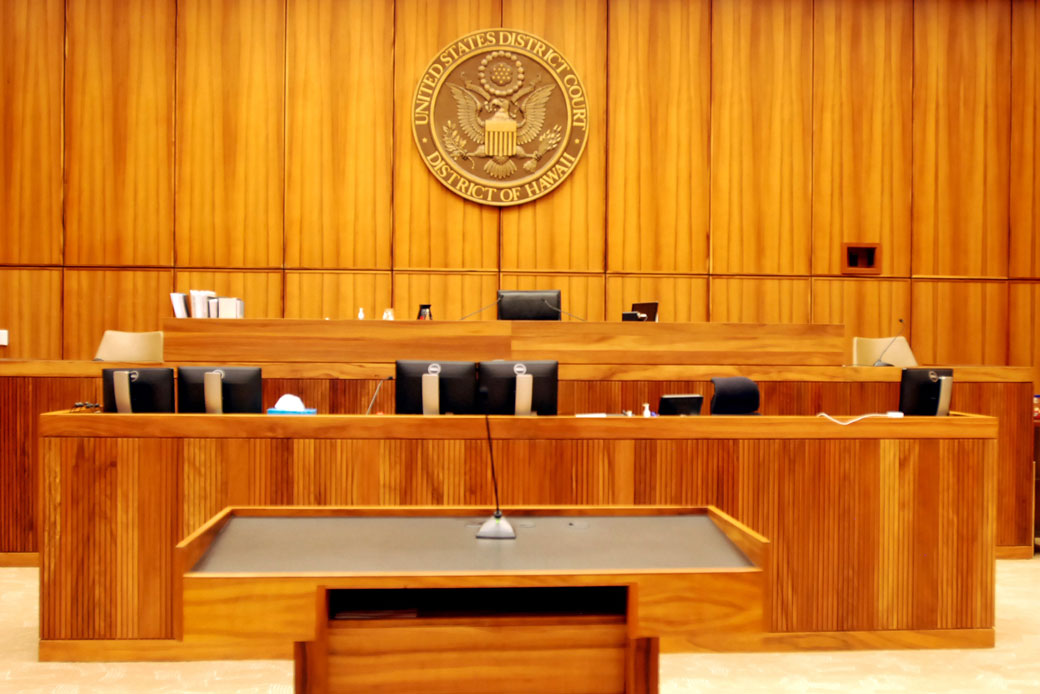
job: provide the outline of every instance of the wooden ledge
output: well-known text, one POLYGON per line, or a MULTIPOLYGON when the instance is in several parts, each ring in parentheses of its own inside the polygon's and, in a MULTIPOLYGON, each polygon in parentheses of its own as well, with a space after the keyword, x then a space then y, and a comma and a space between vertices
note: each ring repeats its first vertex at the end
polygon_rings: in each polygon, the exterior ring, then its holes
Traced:
MULTIPOLYGON (((610 417, 606 418, 556 417, 490 417, 491 435, 494 440, 585 440, 804 439, 981 439, 997 437, 998 419, 974 414, 944 417, 869 418, 845 427, 814 416, 610 417)), ((266 415, 142 414, 131 415, 57 412, 40 415, 39 435, 47 437, 112 438, 261 438, 483 440, 487 436, 483 417, 478 416, 342 415, 284 416, 266 415)))

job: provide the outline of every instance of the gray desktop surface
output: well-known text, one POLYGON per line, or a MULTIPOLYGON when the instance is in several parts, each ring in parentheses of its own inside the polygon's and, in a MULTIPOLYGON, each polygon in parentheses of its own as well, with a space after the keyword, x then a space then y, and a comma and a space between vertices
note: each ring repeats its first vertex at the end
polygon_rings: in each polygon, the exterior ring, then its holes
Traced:
POLYGON ((517 540, 479 540, 474 537, 483 518, 415 517, 366 518, 234 517, 225 526, 193 570, 213 573, 352 572, 375 573, 420 572, 483 572, 641 570, 752 567, 748 560, 706 515, 669 515, 661 516, 625 516, 509 517, 517 533, 517 540))

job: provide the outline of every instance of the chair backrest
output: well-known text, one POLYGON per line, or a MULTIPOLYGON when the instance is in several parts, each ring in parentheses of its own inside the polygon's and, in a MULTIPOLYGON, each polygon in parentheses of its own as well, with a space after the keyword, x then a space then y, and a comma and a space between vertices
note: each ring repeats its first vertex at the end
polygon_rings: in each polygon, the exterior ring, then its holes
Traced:
POLYGON ((905 337, 901 336, 894 337, 873 338, 853 337, 853 366, 873 366, 880 356, 884 353, 882 359, 885 363, 900 367, 914 367, 919 365, 905 337))
POLYGON ((756 414, 760 403, 759 389, 756 383, 747 377, 738 376, 734 377, 716 377, 711 379, 714 388, 714 392, 710 405, 710 413, 722 415, 743 415, 756 414))
POLYGON ((140 362, 163 362, 163 331, 145 332, 127 332, 112 330, 105 330, 94 359, 101 361, 140 362))

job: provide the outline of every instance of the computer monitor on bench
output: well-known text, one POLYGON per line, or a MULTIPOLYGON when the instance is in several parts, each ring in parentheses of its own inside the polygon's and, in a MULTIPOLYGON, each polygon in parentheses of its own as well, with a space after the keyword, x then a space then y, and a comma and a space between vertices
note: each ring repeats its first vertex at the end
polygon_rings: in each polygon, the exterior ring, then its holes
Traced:
POLYGON ((140 368, 136 369, 102 369, 103 411, 110 413, 128 414, 133 413, 166 413, 174 411, 174 387, 173 368, 140 368))
POLYGON ((482 400, 486 397, 486 413, 496 415, 536 415, 557 415, 558 378, 558 361, 480 361, 478 369, 478 384, 482 400))
POLYGON ((262 371, 260 367, 178 367, 178 411, 182 413, 207 413, 211 414, 254 413, 262 413, 262 371))
POLYGON ((510 290, 498 290, 497 316, 499 320, 561 320, 561 290, 540 290, 532 291, 510 290))
POLYGON ((397 360, 395 371, 395 413, 400 414, 478 414, 477 399, 476 362, 427 361, 397 360))
POLYGON ((901 376, 899 410, 908 416, 945 416, 949 414, 950 397, 952 392, 953 370, 948 368, 903 368, 901 376))

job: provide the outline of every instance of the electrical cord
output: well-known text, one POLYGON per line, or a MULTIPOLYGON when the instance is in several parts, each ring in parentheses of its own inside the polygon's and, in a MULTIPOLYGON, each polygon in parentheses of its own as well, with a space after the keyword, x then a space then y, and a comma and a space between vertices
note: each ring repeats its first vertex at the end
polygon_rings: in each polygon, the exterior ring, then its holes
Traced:
POLYGON ((890 418, 894 419, 903 417, 903 412, 893 411, 886 413, 870 413, 845 421, 841 421, 830 415, 822 412, 817 414, 817 417, 821 417, 841 426, 848 426, 857 422, 870 418, 890 418))

